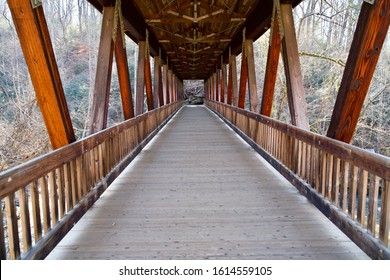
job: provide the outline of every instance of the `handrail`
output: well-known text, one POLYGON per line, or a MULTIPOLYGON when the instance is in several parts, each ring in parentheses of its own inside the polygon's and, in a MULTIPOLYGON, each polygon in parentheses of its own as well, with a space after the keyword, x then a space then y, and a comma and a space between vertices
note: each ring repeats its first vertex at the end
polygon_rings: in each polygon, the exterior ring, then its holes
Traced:
POLYGON ((0 174, 0 196, 2 208, 0 212, 1 225, 0 238, 1 259, 41 259, 48 255, 55 246, 99 197, 110 184, 183 104, 182 100, 151 111, 107 129, 64 147, 41 156, 4 172, 0 174))
POLYGON ((205 104, 216 113, 237 132, 310 200, 372 258, 390 259, 389 241, 390 221, 390 158, 375 154, 362 149, 273 119, 268 117, 215 101, 205 100, 205 104))

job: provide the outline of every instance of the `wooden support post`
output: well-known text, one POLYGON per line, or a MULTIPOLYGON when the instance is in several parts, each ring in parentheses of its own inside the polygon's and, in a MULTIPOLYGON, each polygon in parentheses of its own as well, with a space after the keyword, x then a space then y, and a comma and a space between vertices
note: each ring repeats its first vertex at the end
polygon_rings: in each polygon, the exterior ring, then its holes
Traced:
POLYGON ((138 66, 137 74, 136 95, 135 101, 136 105, 135 106, 135 114, 136 116, 140 115, 144 112, 145 86, 145 74, 146 42, 144 41, 139 41, 138 46, 139 44, 138 66))
POLYGON ((163 68, 162 73, 163 79, 162 84, 163 82, 163 87, 164 105, 169 103, 169 94, 168 73, 168 67, 165 63, 162 68, 163 68))
POLYGON ((113 28, 115 8, 113 7, 104 7, 103 14, 103 18, 100 43, 99 48, 97 67, 91 112, 89 134, 95 133, 107 127, 108 106, 112 72, 113 50, 112 32, 113 28))
POLYGON ((237 70, 236 55, 231 55, 230 58, 231 67, 232 79, 231 83, 232 87, 233 106, 238 106, 238 85, 237 70))
POLYGON ((256 76, 256 72, 254 58, 254 54, 253 41, 252 39, 248 39, 247 38, 246 43, 247 64, 248 76, 249 92, 250 98, 250 111, 258 113, 259 111, 259 104, 258 106, 259 100, 257 90, 256 76))
POLYGON ((349 143, 353 137, 364 101, 367 94, 382 47, 389 28, 390 18, 390 1, 386 0, 375 0, 374 4, 363 2, 355 33, 341 83, 327 134, 326 136, 349 143))
POLYGON ((162 75, 160 57, 155 55, 154 60, 154 102, 155 108, 160 107, 164 105, 163 88, 163 82, 162 75))
MULTIPOLYGON (((124 117, 125 121, 134 117, 134 109, 131 89, 131 85, 128 64, 126 48, 123 47, 123 40, 126 40, 122 36, 122 32, 117 32, 115 47, 115 55, 118 74, 118 77, 120 88, 122 103, 124 117)), ((120 30, 119 20, 117 30, 120 30)))
POLYGON ((145 73, 145 84, 147 101, 148 111, 150 111, 154 109, 154 105, 152 87, 152 79, 151 75, 150 58, 148 53, 146 53, 145 62, 144 75, 145 73))
POLYGON ((268 54, 267 61, 264 83, 263 93, 261 105, 260 114, 267 116, 271 116, 273 100, 278 68, 280 53, 281 46, 281 42, 279 30, 279 24, 278 17, 275 15, 271 29, 271 38, 268 50, 268 54))
POLYGON ((287 84, 288 98, 292 124, 304 129, 309 130, 309 126, 307 110, 307 105, 304 93, 303 81, 298 51, 298 47, 297 43, 291 4, 281 4, 281 10, 284 33, 284 38, 282 44, 283 53, 283 58, 287 84))
POLYGON ((169 98, 171 103, 175 102, 174 101, 173 96, 173 70, 169 70, 168 72, 169 82, 169 98))
POLYGON ((219 71, 220 70, 216 69, 215 76, 215 87, 216 97, 216 101, 220 102, 220 78, 219 71))
POLYGON ((51 41, 42 6, 33 9, 30 0, 7 0, 27 65, 37 98, 49 136, 53 150, 64 146, 76 140, 63 89, 51 41))
POLYGON ((218 101, 218 75, 219 74, 215 73, 213 75, 213 88, 214 100, 217 101, 218 101))
POLYGON ((221 68, 222 66, 221 81, 221 101, 222 103, 226 103, 226 99, 227 85, 227 65, 223 63, 222 62, 221 68))
POLYGON ((239 94, 238 107, 244 109, 245 107, 247 84, 248 76, 248 72, 247 61, 245 52, 242 53, 241 68, 240 81, 239 94))

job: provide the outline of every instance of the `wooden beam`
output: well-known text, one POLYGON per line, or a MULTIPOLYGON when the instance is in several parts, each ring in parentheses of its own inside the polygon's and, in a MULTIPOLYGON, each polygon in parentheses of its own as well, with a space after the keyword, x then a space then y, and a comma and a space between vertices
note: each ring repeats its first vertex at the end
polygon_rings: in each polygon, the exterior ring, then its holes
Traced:
POLYGON ((164 105, 163 90, 163 84, 162 77, 161 64, 160 57, 155 55, 154 60, 154 91, 153 89, 154 97, 154 104, 155 108, 159 107, 164 105))
POLYGON ((237 68, 236 55, 231 55, 229 59, 229 82, 231 85, 232 89, 232 98, 233 106, 238 106, 238 85, 237 72, 237 68))
MULTIPOLYGON (((131 85, 128 64, 126 48, 123 47, 123 40, 126 40, 122 36, 122 32, 117 32, 115 47, 115 55, 118 74, 118 77, 121 95, 123 112, 125 121, 134 117, 134 109, 131 89, 131 85)), ((120 30, 119 22, 118 20, 118 25, 117 30, 120 30)))
POLYGON ((165 99, 165 104, 169 104, 170 103, 169 92, 169 72, 168 65, 164 64, 166 65, 163 65, 163 73, 164 77, 163 82, 163 87, 165 99))
POLYGON ((152 78, 151 73, 150 58, 149 54, 146 54, 145 63, 144 73, 145 75, 145 83, 147 102, 148 110, 150 111, 154 109, 154 104, 152 86, 152 78))
POLYGON ((246 42, 247 65, 248 73, 249 94, 250 96, 250 111, 258 113, 259 111, 259 105, 258 107, 259 100, 257 91, 256 74, 254 55, 253 40, 251 39, 247 39, 246 42))
POLYGON ((281 10, 284 33, 284 38, 282 42, 283 56, 287 87, 288 97, 291 119, 292 124, 304 129, 309 130, 309 126, 306 101, 304 93, 303 81, 300 63, 299 59, 298 48, 295 30, 291 4, 281 4, 281 10))
POLYGON ((168 72, 168 86, 169 84, 168 93, 170 94, 168 94, 170 102, 170 103, 174 102, 173 97, 173 74, 172 70, 169 69, 168 72))
POLYGON ((135 110, 135 114, 136 116, 141 115, 144 111, 144 100, 145 96, 144 92, 145 86, 145 69, 146 47, 146 42, 144 41, 139 41, 139 47, 138 64, 137 75, 136 94, 135 103, 136 101, 135 110))
POLYGON ((243 53, 242 52, 241 65, 240 81, 239 94, 238 107, 244 109, 245 109, 246 93, 247 87, 246 89, 248 77, 248 71, 246 55, 247 54, 243 53))
POLYGON ((221 79, 221 102, 224 103, 226 102, 225 95, 226 97, 227 87, 227 65, 224 63, 222 63, 221 68, 222 68, 221 79))
POLYGON ((103 11, 103 18, 101 30, 101 35, 98 56, 96 75, 94 89, 94 93, 92 103, 89 128, 89 134, 95 133, 107 127, 107 121, 110 89, 112 72, 113 50, 112 32, 114 23, 114 19, 115 7, 105 7, 103 11))
POLYGON ((42 6, 33 9, 30 0, 7 0, 26 62, 38 101, 53 149, 64 146, 76 140, 63 89, 51 41, 42 6))
POLYGON ((351 141, 356 128, 362 107, 369 88, 382 47, 389 28, 390 18, 390 1, 386 0, 375 0, 374 4, 363 2, 355 33, 339 90, 328 131, 326 136, 348 143, 351 141))
POLYGON ((279 30, 279 21, 277 16, 275 16, 271 29, 271 38, 268 50, 268 55, 267 60, 266 71, 264 81, 263 95, 262 98, 260 113, 267 116, 271 116, 273 100, 278 68, 281 46, 281 42, 279 30))

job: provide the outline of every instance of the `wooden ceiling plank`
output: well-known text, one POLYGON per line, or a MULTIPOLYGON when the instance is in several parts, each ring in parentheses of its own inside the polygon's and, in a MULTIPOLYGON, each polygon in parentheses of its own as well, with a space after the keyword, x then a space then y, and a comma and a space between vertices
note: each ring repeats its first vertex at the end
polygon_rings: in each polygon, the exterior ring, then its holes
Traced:
POLYGON ((387 33, 389 28, 390 16, 390 1, 386 0, 377 0, 372 4, 363 2, 355 33, 339 90, 328 131, 327 136, 347 143, 351 142, 354 133, 357 125, 361 110, 363 106, 383 45, 387 33))
POLYGON ((51 41, 42 6, 33 9, 30 0, 7 0, 10 9, 21 46, 29 71, 37 98, 49 136, 53 150, 66 145, 76 140, 63 89, 51 41))

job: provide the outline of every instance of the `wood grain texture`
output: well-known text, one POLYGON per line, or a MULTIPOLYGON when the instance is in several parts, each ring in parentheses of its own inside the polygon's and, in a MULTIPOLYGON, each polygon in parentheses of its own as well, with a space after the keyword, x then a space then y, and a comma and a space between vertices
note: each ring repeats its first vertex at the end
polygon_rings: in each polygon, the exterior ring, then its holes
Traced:
POLYGON ((136 87, 135 106, 135 114, 136 116, 141 115, 144 111, 145 88, 145 70, 146 42, 144 41, 140 41, 138 42, 139 50, 138 58, 137 79, 136 87))
POLYGON ((307 130, 310 130, 307 112, 307 105, 304 92, 303 79, 299 58, 297 40, 294 25, 294 21, 292 13, 292 4, 281 4, 281 11, 285 37, 282 42, 284 68, 286 76, 287 92, 289 106, 292 124, 307 130))
POLYGON ((247 39, 245 43, 246 44, 247 58, 248 80, 248 87, 250 99, 250 110, 253 112, 258 113, 259 111, 259 104, 258 106, 259 100, 257 90, 256 78, 256 74, 255 61, 254 55, 253 40, 251 39, 247 39))
POLYGON ((281 41, 279 31, 279 24, 278 17, 275 16, 271 28, 271 38, 268 50, 267 62, 266 67, 263 92, 260 113, 266 116, 271 116, 273 100, 274 92, 276 81, 279 62, 280 53, 281 47, 281 41))
POLYGON ((152 79, 151 72, 150 59, 149 54, 146 54, 145 65, 144 70, 145 84, 147 103, 148 111, 150 111, 154 109, 154 100, 152 85, 152 79))
POLYGON ((243 53, 241 60, 241 64, 240 81, 239 91, 238 102, 238 107, 242 109, 246 108, 245 107, 246 97, 247 86, 248 76, 248 71, 246 54, 243 53))
POLYGON ((112 33, 114 22, 114 17, 115 11, 114 7, 104 7, 100 41, 95 81, 93 97, 89 122, 89 134, 93 134, 107 127, 107 122, 110 90, 111 82, 112 68, 114 45, 112 39, 112 33))
MULTIPOLYGON (((126 48, 123 47, 123 40, 121 32, 117 32, 115 47, 115 55, 118 74, 118 79, 119 81, 122 104, 124 119, 127 120, 134 117, 134 108, 132 95, 131 88, 131 83, 128 64, 126 48)), ((121 30, 120 29, 118 20, 118 26, 117 30, 121 30)))
POLYGON ((328 131, 326 136, 348 143, 352 140, 364 101, 368 91, 384 41, 388 32, 390 21, 390 1, 386 0, 376 0, 373 5, 363 1, 363 3, 354 36, 337 97, 328 131))
POLYGON ((363 253, 284 179, 279 175, 205 107, 183 107, 178 114, 139 155, 117 179, 52 252, 46 259, 339 259, 368 258, 363 253))
POLYGON ((56 149, 66 145, 76 140, 71 121, 66 100, 51 41, 42 6, 32 10, 30 1, 14 0, 8 0, 8 5, 10 9, 23 53, 27 64, 37 99, 49 136, 52 147, 56 149))

